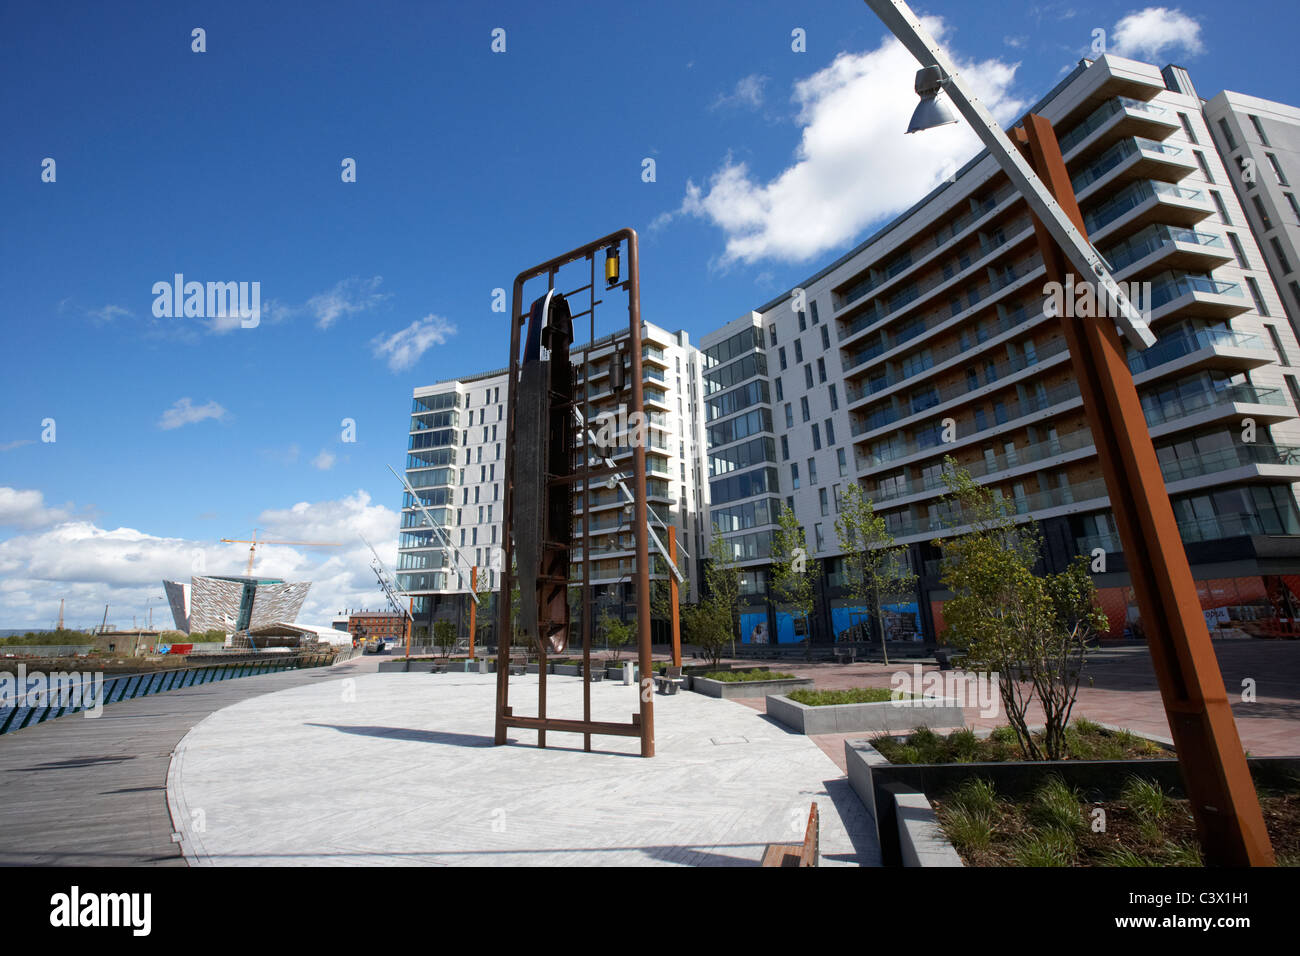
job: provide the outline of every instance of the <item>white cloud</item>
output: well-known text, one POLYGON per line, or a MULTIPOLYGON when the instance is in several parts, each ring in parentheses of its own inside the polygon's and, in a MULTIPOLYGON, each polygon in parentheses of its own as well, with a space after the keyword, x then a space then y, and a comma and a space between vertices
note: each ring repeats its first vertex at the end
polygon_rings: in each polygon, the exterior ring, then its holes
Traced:
POLYGON ((126 308, 111 304, 103 307, 97 310, 89 310, 87 314, 100 323, 107 323, 118 317, 128 317, 132 313, 126 308))
POLYGON ((190 397, 183 397, 173 404, 173 406, 165 411, 158 423, 158 427, 168 430, 210 419, 220 420, 227 415, 227 410, 213 399, 201 406, 194 406, 190 397))
POLYGON ((736 106, 752 108, 758 108, 762 106, 764 101, 764 88, 769 78, 761 74, 751 74, 738 80, 732 92, 728 94, 720 94, 711 106, 712 110, 730 106, 736 106))
POLYGON ((385 299, 387 295, 378 291, 383 277, 376 276, 366 281, 355 277, 338 283, 331 290, 311 297, 304 308, 315 318, 319 328, 327 328, 340 318, 369 310, 385 299))
POLYGON ((1160 60, 1179 53, 1190 56, 1205 52, 1200 35, 1200 23, 1180 10, 1163 7, 1149 7, 1125 16, 1117 22, 1112 32, 1109 50, 1119 55, 1135 59, 1160 60))
MULTIPOLYGON (((37 528, 0 542, 0 618, 14 626, 53 626, 61 597, 66 599, 65 617, 70 627, 99 625, 106 603, 110 605, 109 623, 129 628, 133 614, 142 625, 152 603, 155 626, 172 626, 161 586, 162 579, 187 581, 195 573, 244 574, 248 555, 247 544, 222 544, 215 541, 158 536, 132 528, 105 529, 85 520, 65 520, 53 527, 37 528)), ((269 539, 341 542, 340 548, 314 548, 269 544, 257 548, 255 574, 313 583, 299 621, 328 624, 333 613, 345 607, 383 607, 384 602, 369 566, 371 554, 357 532, 374 544, 391 571, 395 566, 398 525, 397 510, 372 503, 369 494, 360 490, 342 499, 299 503, 285 509, 264 511, 257 519, 269 539)), ((55 512, 42 506, 40 493, 0 488, 0 508, 49 519, 55 512)))
MULTIPOLYGON (((905 210, 980 149, 976 136, 963 122, 910 136, 903 134, 917 101, 913 86, 917 63, 892 36, 874 50, 859 54, 841 53, 830 66, 795 84, 794 96, 803 133, 792 164, 767 182, 756 179, 745 162, 736 162, 729 155, 704 188, 690 180, 678 214, 689 213, 717 225, 726 235, 726 246, 718 264, 751 263, 766 259, 800 263, 847 243, 866 227, 905 210)), ((1012 122, 1028 104, 1010 93, 1017 66, 997 60, 974 62, 957 59, 957 66, 1000 122, 1012 122)), ((926 25, 939 38, 946 32, 941 19, 925 18, 926 25)))
POLYGON ((456 327, 445 318, 431 314, 390 335, 381 335, 372 340, 373 355, 377 358, 386 359, 390 370, 398 372, 411 368, 430 347, 445 343, 448 338, 456 332, 456 327))
POLYGON ((70 518, 70 512, 66 509, 50 508, 45 507, 43 493, 37 490, 0 487, 0 527, 38 528, 60 523, 70 518))
POLYGON ((312 465, 318 469, 324 471, 330 470, 334 465, 336 461, 336 455, 326 450, 322 450, 312 461, 312 465))
POLYGON ((0 443, 0 452, 6 452, 14 449, 20 447, 35 443, 35 439, 18 439, 8 442, 0 443))

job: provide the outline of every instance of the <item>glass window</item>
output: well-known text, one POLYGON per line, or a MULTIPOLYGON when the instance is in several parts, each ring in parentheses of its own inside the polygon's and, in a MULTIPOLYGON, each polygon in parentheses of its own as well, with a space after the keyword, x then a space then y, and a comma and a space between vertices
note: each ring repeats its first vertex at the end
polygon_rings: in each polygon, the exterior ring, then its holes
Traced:
POLYGON ((804 361, 802 346, 800 340, 795 340, 795 352, 796 362, 800 363, 804 361))
POLYGON ((821 445, 820 430, 818 425, 814 423, 811 430, 814 450, 821 450, 821 445))
POLYGON ((1265 231, 1272 229, 1273 225, 1271 218, 1259 195, 1257 194, 1251 197, 1256 211, 1261 223, 1262 227, 1265 231))
POLYGON ((828 391, 830 403, 831 411, 838 410, 838 403, 837 390, 835 384, 828 385, 828 391))
POLYGON ((800 486, 800 480, 798 463, 791 463, 790 467, 792 483, 792 488, 798 490, 800 486))
POLYGON ((818 480, 817 478, 816 463, 814 458, 807 459, 809 479, 810 484, 816 485, 818 480))
POLYGON ((1218 191, 1210 190, 1210 194, 1222 223, 1228 226, 1232 224, 1230 217, 1221 196, 1218 191))
POLYGON ((808 398, 805 396, 801 398, 801 406, 802 420, 807 423, 810 419, 810 410, 808 398))
POLYGON ((837 450, 837 460, 839 468, 839 475, 843 476, 847 475, 847 458, 845 449, 841 448, 837 450))

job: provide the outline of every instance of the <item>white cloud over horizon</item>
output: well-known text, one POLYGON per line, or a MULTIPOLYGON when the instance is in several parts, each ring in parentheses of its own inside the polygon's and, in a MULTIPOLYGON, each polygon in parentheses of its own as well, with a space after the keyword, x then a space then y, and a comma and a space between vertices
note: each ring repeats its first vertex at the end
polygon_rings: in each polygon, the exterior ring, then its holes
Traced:
MULTIPOLYGON (((842 53, 827 67, 795 83, 793 95, 801 136, 791 164, 768 179, 756 175, 747 163, 728 155, 704 187, 690 180, 680 208, 657 218, 651 228, 661 228, 674 217, 689 214, 716 225, 725 234, 725 247, 716 264, 722 267, 765 260, 801 263, 846 244, 866 228, 905 210, 981 149, 977 138, 963 123, 908 136, 904 132, 917 101, 913 86, 917 63, 895 38, 887 37, 877 48, 861 53, 842 53)), ((957 66, 995 117, 1004 124, 1017 118, 1029 102, 1011 92, 1018 64, 992 59, 974 62, 956 57, 957 66)), ((941 18, 925 18, 926 26, 940 39, 948 32, 941 18)))
MULTIPOLYGON (((134 614, 142 627, 152 604, 156 626, 172 627, 162 588, 163 579, 187 581, 194 574, 245 574, 248 545, 161 536, 133 528, 106 529, 89 520, 70 518, 71 510, 45 508, 41 491, 0 487, 0 524, 23 529, 0 544, 0 627, 50 627, 57 616, 60 597, 66 600, 65 619, 71 627, 100 623, 105 603, 110 607, 109 622, 128 627, 134 614)), ((271 543, 257 548, 255 574, 314 582, 298 620, 325 625, 343 607, 382 608, 385 603, 369 566, 372 555, 358 534, 373 543, 391 571, 395 567, 398 524, 397 510, 372 503, 369 493, 359 490, 340 499, 298 503, 288 508, 266 510, 257 519, 271 543), (337 548, 313 548, 274 544, 274 539, 332 541, 342 544, 337 548)))

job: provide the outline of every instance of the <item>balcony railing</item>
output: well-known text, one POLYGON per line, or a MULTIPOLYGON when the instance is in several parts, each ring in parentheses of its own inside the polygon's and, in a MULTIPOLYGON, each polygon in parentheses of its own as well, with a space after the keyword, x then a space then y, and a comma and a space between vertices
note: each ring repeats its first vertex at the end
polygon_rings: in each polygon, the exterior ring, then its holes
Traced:
POLYGON ((1191 229, 1173 227, 1163 224, 1156 224, 1143 230, 1126 240, 1108 249, 1105 254, 1114 271, 1118 272, 1163 247, 1174 243, 1195 244, 1210 248, 1225 248, 1222 238, 1216 235, 1201 233, 1191 229))
MULTIPOLYGON (((1191 543, 1220 540, 1228 538, 1281 532, 1267 532, 1259 515, 1252 513, 1237 513, 1194 519, 1186 519, 1178 521, 1180 536, 1184 543, 1191 543)), ((1122 544, 1117 534, 1099 534, 1075 539, 1080 553, 1087 553, 1097 548, 1110 552, 1122 552, 1122 544)), ((1295 533, 1294 529, 1284 533, 1295 533)))
POLYGON ((1176 186, 1166 183, 1141 180, 1131 184, 1114 196, 1094 209, 1085 216, 1085 225, 1089 234, 1099 231, 1126 213, 1155 197, 1195 201, 1203 198, 1202 191, 1176 186))
POLYGON ((1093 183, 1099 180, 1129 157, 1143 151, 1175 156, 1183 152, 1180 148, 1166 145, 1140 136, 1122 140, 1105 151, 1101 156, 1072 179, 1072 184, 1075 191, 1080 192, 1093 183))
POLYGON ((1207 276, 1187 275, 1168 280, 1153 287, 1149 309, 1154 310, 1183 295, 1197 292, 1242 298, 1243 293, 1239 284, 1213 279, 1207 276))
POLYGON ((1190 396, 1165 399, 1155 402, 1149 401, 1150 396, 1144 397, 1144 413, 1149 427, 1168 422, 1201 411, 1218 406, 1239 403, 1248 404, 1285 405, 1286 401, 1278 389, 1260 389, 1251 385, 1234 385, 1218 390, 1206 391, 1190 396))
POLYGON ((1204 348, 1227 348, 1260 349, 1264 348, 1263 342, 1258 336, 1218 329, 1204 329, 1193 333, 1187 332, 1161 339, 1147 351, 1131 355, 1128 361, 1130 371, 1135 375, 1152 369, 1204 348))
POLYGON ((1150 115, 1160 115, 1166 112, 1164 108, 1122 96, 1108 100, 1071 131, 1060 138, 1059 144, 1062 154, 1066 154, 1098 128, 1105 124, 1110 117, 1124 110, 1136 111, 1150 115))

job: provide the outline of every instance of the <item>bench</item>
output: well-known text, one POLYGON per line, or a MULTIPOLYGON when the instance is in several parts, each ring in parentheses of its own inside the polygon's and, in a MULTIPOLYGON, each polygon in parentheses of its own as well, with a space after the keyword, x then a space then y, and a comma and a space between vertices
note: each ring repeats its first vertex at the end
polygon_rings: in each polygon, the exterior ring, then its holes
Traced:
POLYGON ((667 695, 677 694, 679 688, 684 682, 681 666, 668 666, 661 672, 654 674, 655 688, 661 693, 667 695))
POLYGON ((771 844, 766 846, 761 863, 762 867, 814 867, 819 865, 819 820, 818 803, 812 802, 803 842, 799 844, 771 844))
POLYGON ((855 663, 856 657, 856 646, 849 646, 847 647, 836 647, 834 653, 834 659, 837 664, 846 664, 855 663))
POLYGON ((525 656, 514 656, 510 658, 509 669, 509 674, 515 676, 523 675, 526 673, 527 659, 525 656))

